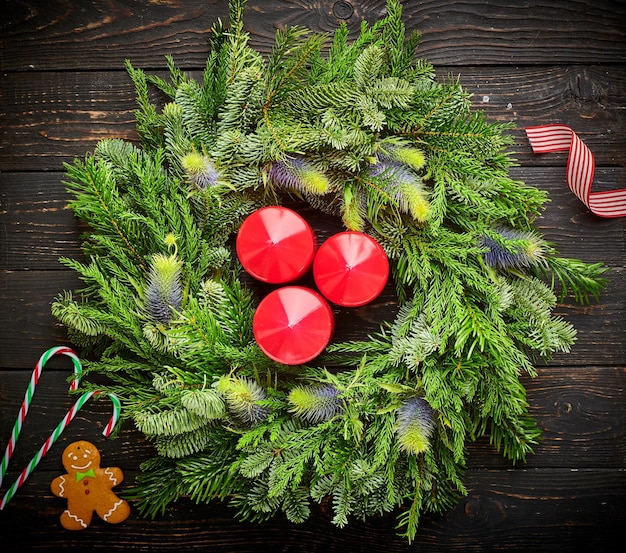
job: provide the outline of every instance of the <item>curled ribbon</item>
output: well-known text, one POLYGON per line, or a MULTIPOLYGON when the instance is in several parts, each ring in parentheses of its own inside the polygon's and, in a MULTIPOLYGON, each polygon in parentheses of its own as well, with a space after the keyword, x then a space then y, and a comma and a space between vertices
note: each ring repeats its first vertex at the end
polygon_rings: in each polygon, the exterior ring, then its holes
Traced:
POLYGON ((626 216, 626 188, 599 192, 591 192, 595 168, 594 155, 569 126, 562 124, 545 125, 535 126, 524 128, 534 153, 538 154, 569 150, 566 174, 566 179, 569 187, 580 200, 596 215, 607 218, 614 218, 626 216))
MULTIPOLYGON (((70 388, 72 391, 77 389, 81 372, 80 362, 77 355, 68 348, 53 348, 45 353, 36 366, 27 390, 25 398, 17 418, 10 441, 3 458, 0 482, 5 473, 29 406, 42 369, 48 359, 54 355, 61 353, 69 356, 73 359, 76 375, 70 388)), ((17 479, 7 491, 0 503, 0 510, 3 510, 6 505, 24 483, 49 450, 86 402, 93 396, 104 393, 100 391, 90 391, 82 394, 70 409, 25 468, 17 479)), ((113 413, 102 433, 105 437, 109 437, 118 421, 121 413, 121 405, 119 399, 114 394, 107 394, 113 404, 113 413)))

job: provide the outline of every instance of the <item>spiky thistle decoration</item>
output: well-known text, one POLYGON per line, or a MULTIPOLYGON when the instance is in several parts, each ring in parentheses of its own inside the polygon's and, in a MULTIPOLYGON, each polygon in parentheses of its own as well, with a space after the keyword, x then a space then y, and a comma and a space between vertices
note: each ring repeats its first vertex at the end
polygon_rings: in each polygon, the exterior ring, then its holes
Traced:
POLYGON ((218 184, 220 178, 220 174, 212 161, 205 155, 195 152, 191 152, 182 157, 181 164, 191 182, 195 184, 198 188, 203 190, 218 184))
POLYGON ((544 260, 545 245, 543 240, 531 232, 527 232, 511 229, 498 229, 496 237, 482 236, 481 245, 488 249, 482 254, 487 265, 495 269, 504 269, 523 268, 538 264, 544 260))
POLYGON ((369 168, 370 176, 380 181, 384 192, 388 194, 397 204, 401 211, 411 214, 416 221, 423 222, 427 220, 430 208, 425 189, 421 178, 411 170, 409 166, 397 161, 380 160, 375 164, 371 164, 369 168))
POLYGON ((229 410, 238 421, 245 426, 252 426, 267 419, 270 413, 270 409, 259 403, 268 399, 265 391, 255 382, 249 379, 230 376, 225 376, 220 379, 216 389, 223 394, 226 399, 226 403, 229 410))
POLYGON ((397 433, 400 446, 403 450, 416 455, 426 451, 429 447, 429 440, 435 428, 434 411, 425 399, 420 397, 415 397, 407 400, 397 409, 397 433))
POLYGON ((317 386, 298 386, 291 390, 289 394, 288 399, 291 405, 291 411, 298 417, 310 423, 315 424, 330 420, 344 411, 344 406, 340 390, 331 385, 317 386))
POLYGON ((276 161, 272 163, 269 171, 269 178, 272 183, 277 186, 284 189, 289 189, 303 193, 318 195, 328 192, 330 184, 326 176, 302 156, 295 156, 288 159, 276 161))
POLYGON ((174 313, 180 310, 182 306, 183 297, 180 279, 181 261, 177 259, 175 255, 154 254, 152 258, 149 271, 145 294, 145 310, 148 316, 153 322, 167 326, 171 321, 174 313))

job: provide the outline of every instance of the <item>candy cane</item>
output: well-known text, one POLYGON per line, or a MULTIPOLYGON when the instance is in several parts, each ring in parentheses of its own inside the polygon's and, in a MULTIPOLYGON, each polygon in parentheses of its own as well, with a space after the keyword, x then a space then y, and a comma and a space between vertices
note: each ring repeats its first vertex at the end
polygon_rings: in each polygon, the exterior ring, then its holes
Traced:
POLYGON ((70 386, 70 391, 74 391, 78 389, 82 371, 81 363, 76 353, 68 347, 58 346, 49 349, 41 356, 34 369, 23 401, 13 428, 12 433, 0 465, 0 485, 1 485, 5 475, 24 421, 28 412, 37 385, 43 369, 49 359, 56 355, 62 354, 71 358, 74 366, 75 377, 70 386))
MULTIPOLYGON (((104 393, 100 391, 92 391, 83 393, 61 421, 20 475, 6 493, 0 504, 0 510, 3 510, 5 506, 15 494, 17 490, 21 487, 58 438, 83 406, 92 396, 104 393)), ((109 437, 119 419, 121 408, 119 400, 114 394, 107 394, 113 403, 113 414, 102 432, 105 437, 109 437)))

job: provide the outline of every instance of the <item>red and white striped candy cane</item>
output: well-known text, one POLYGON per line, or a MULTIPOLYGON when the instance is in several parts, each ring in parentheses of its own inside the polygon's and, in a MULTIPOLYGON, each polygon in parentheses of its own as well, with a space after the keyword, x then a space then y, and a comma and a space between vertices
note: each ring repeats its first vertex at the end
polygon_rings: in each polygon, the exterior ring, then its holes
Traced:
POLYGON ((626 216, 626 188, 599 192, 592 192, 592 187, 595 165, 593 153, 588 148, 569 126, 562 124, 552 124, 528 127, 525 130, 534 153, 545 153, 569 150, 566 174, 566 179, 569 187, 580 200, 589 208, 591 212, 601 217, 614 218, 626 216))
MULTIPOLYGON (((0 510, 3 510, 6 505, 15 494, 18 489, 22 486, 34 469, 47 453, 58 438, 83 406, 91 397, 103 393, 100 391, 92 391, 83 393, 60 422, 16 480, 8 490, 0 503, 0 510)), ((113 414, 104 429, 103 435, 108 438, 120 418, 121 407, 119 400, 114 394, 107 394, 113 404, 113 414)))
POLYGON ((74 366, 75 376, 70 386, 70 391, 74 391, 78 389, 82 371, 81 363, 77 354, 69 348, 64 346, 58 346, 49 349, 42 355, 35 366, 21 406, 2 460, 0 464, 0 486, 8 468, 9 463, 14 451, 24 421, 28 412, 37 385, 43 369, 50 358, 56 355, 65 355, 71 358, 74 366))

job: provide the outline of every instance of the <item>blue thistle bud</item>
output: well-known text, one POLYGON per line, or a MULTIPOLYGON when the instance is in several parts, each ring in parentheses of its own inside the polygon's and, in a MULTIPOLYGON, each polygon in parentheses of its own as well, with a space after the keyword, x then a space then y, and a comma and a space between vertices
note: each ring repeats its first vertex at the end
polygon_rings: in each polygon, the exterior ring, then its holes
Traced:
POLYGON ((385 144, 384 149, 379 155, 379 158, 384 161, 393 161, 401 163, 410 167, 414 170, 419 170, 423 168, 426 162, 425 154, 417 148, 405 145, 385 144))
POLYGON ((291 404, 291 411, 297 416, 311 423, 315 424, 327 421, 338 415, 342 414, 344 409, 344 404, 341 396, 341 392, 331 385, 317 386, 296 386, 289 394, 288 399, 291 404))
POLYGON ((170 323, 174 311, 181 309, 183 296, 180 278, 182 264, 175 255, 167 256, 160 254, 155 254, 152 259, 145 292, 145 311, 154 322, 166 325, 170 323))
POLYGON ((517 242, 507 246, 487 236, 481 237, 480 244, 487 249, 482 256, 487 265, 495 269, 523 268, 534 264, 543 259, 544 250, 542 242, 539 238, 529 232, 525 232, 509 229, 501 229, 496 232, 503 238, 503 242, 512 241, 517 242))
POLYGON ((408 165, 396 161, 383 159, 369 166, 369 172, 370 176, 379 180, 382 184, 382 188, 398 205, 401 210, 412 215, 415 220, 425 222, 430 212, 430 205, 426 197, 420 177, 415 174, 408 165))
POLYGON ((220 173, 210 159, 206 156, 196 152, 192 152, 185 155, 181 160, 181 164, 191 182, 195 183, 202 190, 216 185, 220 177, 220 173))
POLYGON ((282 188, 289 188, 304 193, 318 194, 323 194, 328 191, 330 184, 327 178, 322 172, 318 170, 310 163, 302 157, 294 157, 287 160, 277 161, 273 162, 269 171, 269 178, 272 183, 282 188))
POLYGON ((435 428, 434 412, 432 408, 425 399, 418 397, 413 397, 403 403, 397 410, 397 435, 399 444, 401 449, 409 453, 418 454, 426 451, 429 447, 429 440, 435 428))
POLYGON ((265 391, 255 382, 245 378, 225 376, 219 380, 217 388, 224 396, 229 410, 236 420, 246 426, 250 426, 265 421, 270 413, 270 409, 257 403, 267 399, 265 391))

